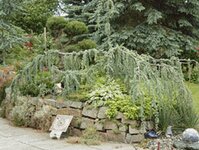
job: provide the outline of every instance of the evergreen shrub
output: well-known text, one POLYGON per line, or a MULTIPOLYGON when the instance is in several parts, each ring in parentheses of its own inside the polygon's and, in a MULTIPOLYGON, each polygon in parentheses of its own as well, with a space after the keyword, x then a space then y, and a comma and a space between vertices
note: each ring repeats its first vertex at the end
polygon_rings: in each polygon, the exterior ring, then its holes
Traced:
POLYGON ((83 34, 88 32, 88 28, 85 23, 78 21, 72 21, 68 22, 64 29, 64 31, 67 35, 71 37, 72 35, 72 37, 78 35, 83 34))
POLYGON ((83 50, 95 48, 97 47, 96 42, 90 39, 85 39, 83 40, 79 42, 78 41, 78 46, 79 46, 81 50, 83 50))
POLYGON ((56 17, 52 16, 54 17, 50 17, 47 21, 46 25, 48 29, 53 37, 58 37, 60 33, 61 30, 64 29, 68 22, 64 17, 56 17))

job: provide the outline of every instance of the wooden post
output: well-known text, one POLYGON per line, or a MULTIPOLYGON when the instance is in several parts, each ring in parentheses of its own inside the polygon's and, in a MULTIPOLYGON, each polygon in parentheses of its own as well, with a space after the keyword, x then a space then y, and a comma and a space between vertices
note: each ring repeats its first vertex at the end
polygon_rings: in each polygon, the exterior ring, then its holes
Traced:
POLYGON ((44 46, 45 52, 47 49, 47 40, 46 27, 44 27, 44 46))

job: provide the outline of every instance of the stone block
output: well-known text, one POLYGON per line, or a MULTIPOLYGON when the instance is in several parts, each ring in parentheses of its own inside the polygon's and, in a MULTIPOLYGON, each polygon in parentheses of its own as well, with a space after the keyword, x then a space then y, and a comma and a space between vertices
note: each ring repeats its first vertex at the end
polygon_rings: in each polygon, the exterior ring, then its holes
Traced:
POLYGON ((96 122, 95 125, 94 125, 97 131, 103 131, 104 130, 104 126, 102 122, 96 122))
POLYGON ((84 107, 82 113, 82 115, 88 117, 93 118, 97 118, 98 110, 95 108, 90 108, 87 106, 88 107, 84 107))
POLYGON ((99 110, 98 117, 99 119, 103 119, 106 118, 106 112, 108 108, 109 107, 101 107, 99 110))
POLYGON ((128 130, 128 126, 123 124, 122 123, 119 127, 119 131, 124 132, 126 132, 128 130))
POLYGON ((134 135, 130 135, 132 134, 127 133, 126 138, 126 142, 130 144, 133 143, 140 143, 143 139, 144 141, 144 135, 140 134, 134 135))
POLYGON ((120 119, 124 118, 123 114, 120 112, 118 112, 116 116, 116 119, 120 119))
POLYGON ((111 130, 107 130, 106 135, 106 140, 108 141, 121 142, 125 142, 125 138, 126 134, 125 132, 119 133, 118 134, 111 130))
POLYGON ((81 129, 85 129, 89 127, 94 126, 94 120, 92 119, 86 118, 82 118, 82 121, 80 127, 81 129))
POLYGON ((80 117, 75 117, 77 116, 73 117, 72 121, 71 122, 70 126, 77 128, 81 128, 80 127, 82 120, 82 118, 80 117))
POLYGON ((132 134, 139 134, 141 132, 137 129, 130 126, 132 125, 129 125, 129 133, 132 134))
POLYGON ((83 105, 83 103, 82 102, 78 102, 72 101, 69 106, 73 108, 82 109, 83 105))
POLYGON ((116 123, 117 122, 106 120, 104 123, 104 129, 109 130, 113 130, 116 129, 114 130, 118 129, 118 127, 116 123))
POLYGON ((69 136, 73 136, 78 137, 82 136, 82 131, 80 129, 74 128, 69 128, 68 132, 69 136))
POLYGON ((66 108, 66 105, 62 102, 56 102, 56 106, 58 109, 65 108, 66 108))
POLYGON ((151 130, 155 128, 155 123, 152 121, 146 121, 146 130, 151 130))
POLYGON ((123 124, 127 124, 132 126, 133 127, 138 127, 139 126, 138 122, 134 120, 130 120, 123 117, 121 121, 123 124))
POLYGON ((81 117, 82 115, 81 114, 81 110, 77 109, 69 108, 62 108, 57 110, 57 114, 64 115, 69 115, 81 117))
POLYGON ((56 107, 56 102, 57 104, 56 100, 52 99, 45 99, 44 102, 44 104, 49 105, 55 107, 56 107))

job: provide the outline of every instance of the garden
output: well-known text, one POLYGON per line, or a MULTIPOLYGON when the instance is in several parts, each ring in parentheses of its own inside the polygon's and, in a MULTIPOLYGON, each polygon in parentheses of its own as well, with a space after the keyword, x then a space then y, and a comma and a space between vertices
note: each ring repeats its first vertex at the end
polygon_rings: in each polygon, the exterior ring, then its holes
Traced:
POLYGON ((36 0, 30 1, 22 0, 0 0, 0 102, 0 116, 9 119, 15 126, 30 127, 48 131, 56 115, 74 115, 74 118, 69 128, 68 135, 80 137, 80 142, 87 144, 98 144, 101 136, 108 141, 113 141, 131 143, 144 141, 144 133, 151 131, 156 131, 160 137, 164 137, 168 127, 172 126, 173 134, 178 135, 188 128, 199 129, 198 123, 199 115, 199 53, 198 49, 199 43, 199 27, 198 23, 199 1, 181 1, 177 2, 173 0, 163 1, 144 1, 139 0, 124 2, 117 0, 89 0, 85 1, 57 0, 36 0))

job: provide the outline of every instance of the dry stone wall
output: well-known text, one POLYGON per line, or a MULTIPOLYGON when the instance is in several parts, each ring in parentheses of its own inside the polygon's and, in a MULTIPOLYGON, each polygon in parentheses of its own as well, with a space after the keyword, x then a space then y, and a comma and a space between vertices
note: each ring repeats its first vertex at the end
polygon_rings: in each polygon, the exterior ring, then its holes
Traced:
POLYGON ((107 107, 94 108, 81 102, 70 101, 66 101, 61 103, 59 103, 54 100, 44 100, 45 104, 54 107, 56 107, 57 111, 57 114, 66 115, 73 115, 74 117, 70 126, 70 130, 72 135, 81 135, 82 131, 89 127, 94 126, 100 135, 105 139, 109 141, 113 141, 129 143, 140 142, 144 139, 144 133, 148 130, 152 129, 153 127, 153 122, 148 121, 144 123, 145 127, 141 129, 140 126, 140 122, 134 120, 130 120, 126 119, 125 118, 122 113, 118 113, 115 119, 111 119, 111 120, 107 118, 106 113, 107 107))
MULTIPOLYGON (((153 123, 149 121, 148 122, 144 122, 144 128, 140 129, 140 122, 133 120, 129 120, 124 117, 122 113, 118 113, 118 115, 114 118, 116 119, 111 119, 111 120, 106 117, 106 113, 107 107, 93 108, 93 107, 82 102, 71 101, 57 102, 56 100, 50 99, 41 99, 28 97, 18 97, 18 99, 23 99, 23 102, 26 98, 31 104, 32 105, 30 106, 35 108, 35 114, 36 114, 43 109, 40 108, 49 108, 49 114, 48 118, 51 118, 50 122, 52 122, 55 116, 59 114, 62 115, 70 115, 74 116, 72 121, 70 125, 68 134, 74 136, 81 136, 82 133, 86 128, 94 126, 98 132, 105 140, 112 141, 129 143, 140 142, 144 139, 144 133, 148 129, 152 129, 153 127, 153 123)), ((11 107, 10 104, 8 96, 5 101, 3 103, 3 107, 2 107, 6 113, 5 117, 12 119, 10 115, 12 111, 12 109, 17 106, 15 106, 11 107)), ((29 126, 34 127, 35 122, 33 125, 29 125, 29 126)), ((46 128, 50 128, 50 124, 49 122, 49 127, 46 128)), ((37 128, 36 125, 35 128, 37 128)))

